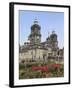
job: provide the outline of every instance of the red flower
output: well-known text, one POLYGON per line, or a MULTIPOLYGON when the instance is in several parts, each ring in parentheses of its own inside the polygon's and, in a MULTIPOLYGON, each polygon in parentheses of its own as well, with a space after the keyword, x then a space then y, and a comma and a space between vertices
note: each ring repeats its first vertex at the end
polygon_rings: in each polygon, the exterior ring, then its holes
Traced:
POLYGON ((48 71, 48 67, 46 66, 44 67, 42 67, 41 71, 46 72, 48 71))
POLYGON ((43 72, 47 72, 48 71, 48 67, 46 66, 41 67, 37 66, 32 66, 32 71, 36 71, 41 70, 43 72))
POLYGON ((61 65, 59 64, 53 64, 52 67, 54 68, 58 68, 56 69, 60 68, 61 65))

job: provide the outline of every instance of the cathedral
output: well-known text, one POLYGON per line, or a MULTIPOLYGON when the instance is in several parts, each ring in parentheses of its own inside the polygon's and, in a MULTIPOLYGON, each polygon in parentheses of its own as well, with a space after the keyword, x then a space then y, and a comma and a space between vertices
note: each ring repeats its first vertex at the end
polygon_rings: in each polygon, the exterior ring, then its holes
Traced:
POLYGON ((32 62, 45 61, 43 62, 52 61, 59 62, 63 62, 64 58, 64 48, 62 49, 61 50, 58 46, 57 33, 56 35, 55 31, 51 31, 53 32, 48 36, 47 37, 45 41, 43 42, 41 42, 41 35, 42 37, 41 32, 41 27, 38 23, 37 19, 36 18, 32 26, 31 27, 31 32, 29 36, 28 37, 28 41, 24 42, 24 45, 20 46, 22 45, 19 45, 19 62, 21 63, 30 62, 28 63, 32 62))

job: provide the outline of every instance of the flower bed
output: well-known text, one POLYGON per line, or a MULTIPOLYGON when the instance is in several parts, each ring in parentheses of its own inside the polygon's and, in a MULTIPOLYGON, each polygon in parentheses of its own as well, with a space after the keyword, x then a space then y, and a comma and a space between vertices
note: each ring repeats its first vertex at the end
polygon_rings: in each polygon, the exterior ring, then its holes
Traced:
POLYGON ((19 79, 23 79, 36 78, 45 78, 58 77, 63 77, 64 75, 64 64, 48 63, 35 63, 37 64, 33 64, 21 65, 19 67, 19 79))

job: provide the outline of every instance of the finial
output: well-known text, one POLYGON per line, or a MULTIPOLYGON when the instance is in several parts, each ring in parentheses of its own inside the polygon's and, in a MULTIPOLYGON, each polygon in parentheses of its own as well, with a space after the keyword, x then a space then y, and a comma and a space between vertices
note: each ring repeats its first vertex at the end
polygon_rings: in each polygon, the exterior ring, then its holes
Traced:
POLYGON ((35 24, 37 24, 38 23, 37 18, 35 18, 34 23, 35 24))
POLYGON ((53 29, 52 34, 55 34, 55 31, 53 29))

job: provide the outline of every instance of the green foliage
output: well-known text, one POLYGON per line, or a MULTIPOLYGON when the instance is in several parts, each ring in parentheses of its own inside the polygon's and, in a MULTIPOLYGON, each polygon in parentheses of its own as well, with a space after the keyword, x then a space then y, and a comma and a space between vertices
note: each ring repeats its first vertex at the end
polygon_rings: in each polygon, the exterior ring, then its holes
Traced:
POLYGON ((20 64, 19 67, 19 79, 24 79, 37 78, 44 78, 57 77, 63 77, 64 75, 64 64, 61 64, 61 66, 59 70, 57 70, 50 66, 53 64, 56 64, 53 62, 34 62, 36 63, 32 63, 28 64, 30 63, 24 64, 20 64), (49 70, 48 72, 42 72, 41 70, 37 71, 32 71, 32 66, 46 66, 50 69, 49 70))
POLYGON ((23 64, 19 64, 19 70, 26 68, 25 67, 25 65, 23 64))

